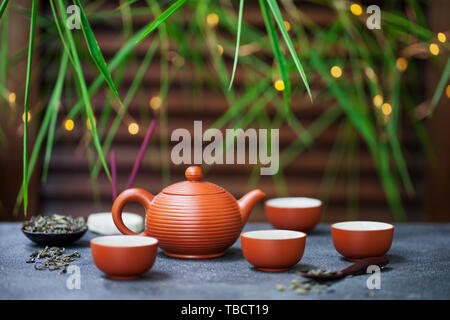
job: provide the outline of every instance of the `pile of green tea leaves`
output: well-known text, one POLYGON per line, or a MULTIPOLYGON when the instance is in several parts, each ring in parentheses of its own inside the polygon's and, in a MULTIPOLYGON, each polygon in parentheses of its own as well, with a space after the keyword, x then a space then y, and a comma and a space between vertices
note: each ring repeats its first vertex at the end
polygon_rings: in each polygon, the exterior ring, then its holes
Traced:
POLYGON ((326 293, 333 293, 334 289, 329 288, 332 284, 332 282, 320 282, 313 280, 308 280, 304 282, 301 282, 297 279, 293 279, 290 284, 288 288, 285 286, 280 284, 276 286, 278 291, 284 291, 288 289, 294 290, 296 294, 302 295, 311 293, 317 295, 321 293, 326 288, 326 293))
POLYGON ((65 248, 55 247, 50 247, 46 246, 43 250, 37 250, 31 253, 30 256, 26 262, 29 263, 34 263, 35 269, 40 270, 48 270, 52 271, 56 270, 60 270, 59 274, 67 272, 67 266, 72 262, 76 260, 82 256, 79 251, 64 255, 65 248), (46 259, 42 261, 36 261, 42 259, 46 259))
POLYGON ((70 216, 66 216, 57 214, 53 214, 52 216, 41 216, 41 215, 33 217, 28 221, 24 222, 22 229, 29 232, 52 233, 65 234, 69 233, 73 233, 83 231, 87 229, 87 225, 83 217, 79 217, 75 218, 70 216))

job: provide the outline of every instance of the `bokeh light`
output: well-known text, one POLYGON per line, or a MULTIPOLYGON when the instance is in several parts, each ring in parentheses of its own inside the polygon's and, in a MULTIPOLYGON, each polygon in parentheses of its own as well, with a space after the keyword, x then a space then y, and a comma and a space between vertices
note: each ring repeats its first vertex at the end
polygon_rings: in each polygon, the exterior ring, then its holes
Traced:
POLYGON ((355 4, 355 3, 350 6, 350 10, 354 15, 358 16, 362 14, 362 8, 359 4, 355 4))
POLYGON ((158 110, 161 106, 162 102, 162 100, 159 96, 155 96, 151 98, 149 103, 151 108, 154 110, 158 110))
POLYGON ((372 68, 368 67, 365 68, 365 73, 368 78, 372 80, 375 80, 376 76, 375 73, 372 68))
POLYGON ((431 45, 430 43, 429 50, 432 55, 438 55, 439 53, 439 46, 437 44, 433 43, 431 45))
POLYGON ((382 113, 387 116, 391 114, 392 112, 392 108, 390 104, 388 103, 384 103, 381 107, 382 113))
POLYGON ((16 99, 16 94, 14 92, 10 92, 8 96, 8 100, 10 104, 15 103, 16 99))
POLYGON ((133 122, 134 123, 129 124, 128 129, 129 133, 132 135, 136 135, 139 131, 139 125, 137 123, 133 122))
POLYGON ((223 55, 224 50, 222 46, 219 44, 217 44, 217 49, 219 53, 219 55, 223 55))
MULTIPOLYGON (((30 112, 28 110, 27 115, 27 122, 29 123, 31 120, 32 116, 30 112)), ((22 122, 25 122, 25 113, 23 113, 22 116, 22 122)))
POLYGON ((283 91, 285 88, 284 82, 281 80, 277 80, 274 84, 275 89, 278 91, 283 91))
POLYGON ((342 76, 342 69, 338 66, 334 66, 330 69, 330 73, 334 78, 338 78, 342 76))
POLYGON ((399 71, 405 71, 407 69, 408 65, 408 61, 403 57, 399 57, 396 61, 396 66, 399 71))
POLYGON ((64 122, 64 126, 65 130, 70 132, 71 131, 74 129, 74 121, 72 119, 68 119, 64 122))
POLYGON ((284 25, 285 25, 287 31, 290 31, 291 27, 291 25, 288 21, 284 21, 284 25))
POLYGON ((374 106, 378 108, 382 105, 383 101, 383 97, 382 96, 378 94, 379 95, 374 96, 373 98, 373 102, 374 106))
POLYGON ((219 18, 217 14, 215 13, 211 13, 207 15, 206 21, 208 25, 208 26, 213 27, 217 26, 219 22, 219 18))

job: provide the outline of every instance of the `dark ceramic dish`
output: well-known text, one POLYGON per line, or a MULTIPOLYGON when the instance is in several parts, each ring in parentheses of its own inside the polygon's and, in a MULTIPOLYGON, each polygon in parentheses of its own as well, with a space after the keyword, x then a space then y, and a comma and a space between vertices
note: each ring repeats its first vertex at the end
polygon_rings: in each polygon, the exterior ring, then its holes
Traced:
POLYGON ((78 240, 87 232, 87 227, 83 230, 71 233, 53 233, 35 232, 31 232, 21 229, 25 236, 37 244, 47 246, 62 246, 69 245, 78 240))

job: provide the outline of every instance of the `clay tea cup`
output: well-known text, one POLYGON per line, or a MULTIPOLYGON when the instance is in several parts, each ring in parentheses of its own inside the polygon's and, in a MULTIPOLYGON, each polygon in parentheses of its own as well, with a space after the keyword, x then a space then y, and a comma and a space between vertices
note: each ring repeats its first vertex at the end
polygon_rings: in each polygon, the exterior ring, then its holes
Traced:
POLYGON ((385 255, 390 248, 393 240, 394 226, 387 223, 368 221, 352 221, 348 222, 342 222, 331 225, 332 241, 337 251, 347 259, 351 261, 355 261, 370 257, 379 257, 385 255))
POLYGON ((281 198, 277 198, 271 199, 265 202, 265 209, 268 220, 275 228, 280 229, 293 230, 297 231, 308 232, 312 230, 318 222, 319 222, 322 208, 322 202, 318 199, 302 197, 285 197, 281 198))
POLYGON ((140 275, 150 270, 154 263, 157 254, 158 240, 152 237, 117 235, 105 236, 95 238, 90 241, 92 254, 95 265, 106 274, 108 278, 116 280, 129 280, 138 279, 140 275))
POLYGON ((241 245, 244 256, 248 262, 255 266, 256 269, 267 272, 279 272, 288 270, 299 262, 302 257, 304 251, 306 239, 306 234, 302 232, 287 230, 258 230, 241 233, 241 245))

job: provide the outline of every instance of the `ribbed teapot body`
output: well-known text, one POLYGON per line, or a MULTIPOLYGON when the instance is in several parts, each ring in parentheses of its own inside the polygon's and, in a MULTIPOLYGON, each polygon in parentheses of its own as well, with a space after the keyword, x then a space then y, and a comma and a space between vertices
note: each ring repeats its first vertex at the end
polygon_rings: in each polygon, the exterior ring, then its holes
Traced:
POLYGON ((211 258, 219 256, 236 241, 241 231, 242 225, 240 210, 234 197, 223 189, 216 193, 190 195, 174 194, 162 192, 155 197, 147 211, 146 220, 146 233, 158 239, 159 245, 165 252, 169 256, 180 258, 189 258, 196 259, 211 258))

